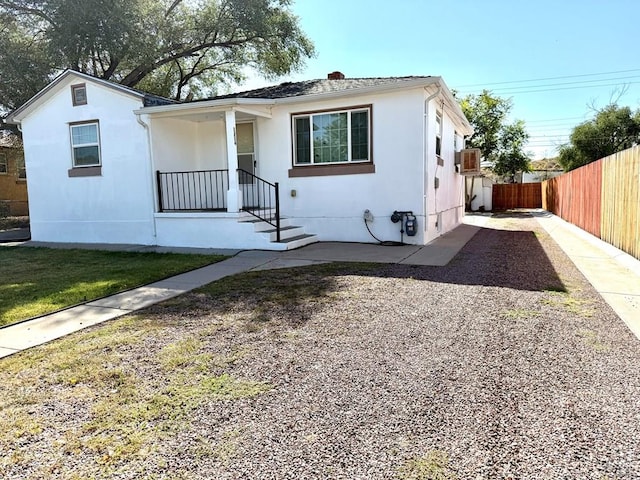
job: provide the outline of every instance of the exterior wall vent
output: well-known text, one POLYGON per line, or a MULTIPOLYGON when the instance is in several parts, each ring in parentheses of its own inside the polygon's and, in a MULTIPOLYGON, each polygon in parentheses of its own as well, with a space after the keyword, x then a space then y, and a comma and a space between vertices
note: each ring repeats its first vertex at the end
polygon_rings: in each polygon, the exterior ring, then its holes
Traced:
POLYGON ((459 156, 460 160, 459 166, 461 175, 467 175, 472 176, 480 174, 481 150, 476 148, 471 149, 465 149, 461 151, 459 156))

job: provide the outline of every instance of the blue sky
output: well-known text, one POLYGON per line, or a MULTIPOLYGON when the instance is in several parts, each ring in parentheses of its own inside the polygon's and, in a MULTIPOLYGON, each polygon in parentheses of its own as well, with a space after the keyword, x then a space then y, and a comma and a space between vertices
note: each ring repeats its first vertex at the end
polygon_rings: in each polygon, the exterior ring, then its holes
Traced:
POLYGON ((535 158, 555 155, 555 146, 567 140, 572 127, 594 115, 589 105, 605 106, 615 91, 626 85, 627 91, 617 103, 637 109, 640 105, 640 63, 638 51, 640 36, 640 0, 440 0, 296 0, 291 7, 300 18, 302 28, 316 44, 317 57, 308 61, 305 71, 283 81, 326 77, 327 72, 340 70, 348 77, 421 75, 441 75, 449 87, 475 94, 483 87, 493 90, 495 94, 513 99, 512 117, 524 120, 531 135, 529 149, 535 158), (529 80, 519 83, 500 83, 529 80))

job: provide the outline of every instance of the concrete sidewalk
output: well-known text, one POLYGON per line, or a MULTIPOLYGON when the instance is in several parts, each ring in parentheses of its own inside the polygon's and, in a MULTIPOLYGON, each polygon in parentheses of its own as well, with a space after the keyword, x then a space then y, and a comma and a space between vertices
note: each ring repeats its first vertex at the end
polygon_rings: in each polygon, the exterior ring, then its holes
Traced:
POLYGON ((26 227, 22 228, 14 228, 0 231, 0 243, 7 243, 28 241, 30 238, 30 228, 26 227))
MULTIPOLYGON (((488 217, 478 217, 469 222, 476 225, 464 224, 428 245, 422 247, 409 245, 388 247, 372 244, 345 243, 331 242, 313 244, 298 250, 282 252, 266 251, 215 251, 215 253, 227 253, 236 255, 224 261, 124 292, 2 328, 0 328, 0 358, 61 337, 90 326, 128 314, 187 292, 230 275, 252 270, 262 270, 310 265, 335 261, 346 261, 413 264, 420 265, 446 265, 455 255, 475 234, 488 217)), ((150 247, 130 245, 104 245, 95 247, 113 250, 150 251, 150 247)), ((214 250, 178 249, 160 248, 164 252, 210 253, 214 250)), ((71 248, 76 245, 62 245, 28 242, 24 245, 58 248, 71 248)))
POLYGON ((533 212, 533 214, 541 225, 560 247, 592 285, 630 329, 639 340, 640 338, 640 261, 628 254, 554 215, 544 211, 533 212))
MULTIPOLYGON (((465 223, 426 246, 384 246, 372 244, 321 242, 296 250, 282 252, 264 251, 227 252, 236 255, 221 262, 128 291, 0 329, 0 358, 55 339, 79 330, 144 308, 179 295, 230 275, 253 270, 262 270, 300 266, 337 261, 392 263, 432 266, 445 266, 489 219, 491 215, 470 215, 465 218, 465 223)), ((640 339, 640 262, 632 257, 544 211, 531 212, 548 233, 561 247, 591 283, 635 334, 640 339)), ((203 252, 199 250, 162 248, 162 251, 203 252)), ((148 252, 149 247, 125 246, 131 251, 141 248, 148 252)), ((37 246, 56 246, 46 244, 37 246)))

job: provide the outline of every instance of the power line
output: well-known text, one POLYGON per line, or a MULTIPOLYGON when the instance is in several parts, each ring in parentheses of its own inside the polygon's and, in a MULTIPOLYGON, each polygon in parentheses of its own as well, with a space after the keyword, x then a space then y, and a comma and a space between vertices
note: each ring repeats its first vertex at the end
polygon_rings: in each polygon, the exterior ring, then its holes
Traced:
POLYGON ((551 124, 545 125, 528 125, 528 122, 524 122, 527 129, 538 130, 536 131, 545 130, 554 130, 566 128, 571 128, 578 124, 574 123, 551 124))
MULTIPOLYGON (((528 90, 522 91, 508 92, 504 92, 505 94, 510 95, 544 92, 553 91, 574 90, 588 88, 594 88, 614 86, 619 86, 622 84, 616 83, 611 84, 587 85, 580 86, 566 87, 544 89, 528 90)), ((640 82, 625 82, 624 85, 634 85, 640 83, 640 82)), ((502 92, 491 92, 500 94, 502 92)))
MULTIPOLYGON (((573 82, 566 82, 546 84, 535 85, 531 85, 516 87, 506 87, 497 89, 496 91, 506 93, 510 91, 516 92, 520 90, 530 88, 562 86, 569 85, 573 85, 594 84, 602 82, 609 81, 628 80, 640 78, 637 74, 633 76, 600 79, 592 80, 588 80, 573 82)), ((632 83, 630 82, 622 82, 625 83, 632 83)), ((601 86, 599 85, 592 85, 595 86, 601 86)))
POLYGON ((625 70, 595 73, 564 76, 541 78, 534 79, 520 80, 498 82, 479 84, 475 84, 461 85, 453 88, 481 87, 483 86, 496 85, 500 85, 518 83, 527 83, 541 81, 555 80, 571 78, 579 78, 591 76, 606 75, 610 75, 624 73, 636 72, 640 71, 640 69, 632 69, 628 70, 625 70))
POLYGON ((529 140, 536 139, 540 139, 547 140, 559 138, 568 138, 572 135, 569 134, 565 134, 567 135, 549 135, 531 136, 530 135, 529 140))
MULTIPOLYGON (((504 87, 491 90, 492 93, 517 93, 520 91, 533 88, 541 88, 570 85, 597 84, 592 86, 600 86, 600 82, 624 80, 628 80, 640 78, 637 74, 633 76, 611 78, 606 78, 600 79, 569 82, 553 83, 534 85, 530 85, 510 87, 504 87)), ((461 91, 461 93, 471 92, 469 91, 461 91)), ((631 82, 622 82, 626 84, 631 82)), ((477 89, 472 91, 478 91, 477 89)))
POLYGON ((527 123, 549 122, 564 120, 584 119, 584 117, 583 116, 580 116, 576 117, 568 117, 560 118, 548 119, 536 120, 528 121, 527 123))
MULTIPOLYGON (((592 136, 588 137, 589 140, 594 141, 608 141, 615 140, 610 136, 595 135, 597 136, 592 136)), ((540 139, 538 140, 528 141, 528 144, 531 144, 533 146, 540 146, 550 142, 554 140, 550 139, 540 139)), ((558 142, 563 143, 569 143, 570 139, 562 140, 558 139, 558 142)), ((627 140, 631 139, 630 137, 626 137, 627 140)))

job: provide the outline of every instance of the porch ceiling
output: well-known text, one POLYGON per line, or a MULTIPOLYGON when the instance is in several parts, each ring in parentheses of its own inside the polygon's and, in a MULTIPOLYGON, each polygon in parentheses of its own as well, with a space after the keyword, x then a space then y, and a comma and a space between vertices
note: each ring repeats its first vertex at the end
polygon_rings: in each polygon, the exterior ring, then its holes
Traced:
MULTIPOLYGON (((218 121, 224 120, 225 116, 225 112, 210 112, 204 113, 195 113, 189 114, 179 115, 173 116, 176 118, 187 121, 199 123, 203 122, 218 121)), ((242 113, 240 114, 236 113, 236 120, 250 120, 256 117, 246 114, 242 113)))
POLYGON ((253 108, 239 107, 230 108, 213 108, 188 110, 169 112, 164 112, 151 115, 156 118, 173 118, 197 123, 215 121, 220 121, 225 119, 225 112, 230 111, 235 111, 235 116, 237 121, 246 121, 255 119, 256 117, 271 118, 271 112, 266 110, 253 108))

